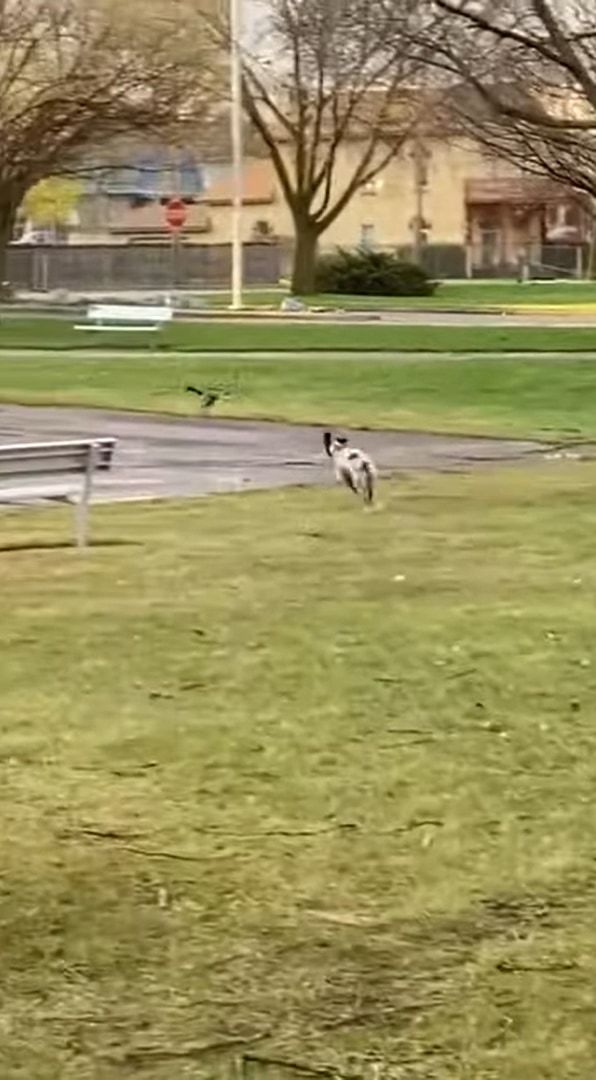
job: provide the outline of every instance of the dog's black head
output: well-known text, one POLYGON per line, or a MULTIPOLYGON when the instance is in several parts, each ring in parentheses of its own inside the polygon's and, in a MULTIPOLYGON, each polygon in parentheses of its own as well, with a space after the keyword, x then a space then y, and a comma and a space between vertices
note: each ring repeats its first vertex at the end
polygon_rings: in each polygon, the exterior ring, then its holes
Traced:
POLYGON ((348 444, 348 440, 346 437, 336 436, 334 438, 333 433, 326 431, 323 436, 324 444, 328 456, 332 457, 332 449, 333 445, 343 447, 348 444))

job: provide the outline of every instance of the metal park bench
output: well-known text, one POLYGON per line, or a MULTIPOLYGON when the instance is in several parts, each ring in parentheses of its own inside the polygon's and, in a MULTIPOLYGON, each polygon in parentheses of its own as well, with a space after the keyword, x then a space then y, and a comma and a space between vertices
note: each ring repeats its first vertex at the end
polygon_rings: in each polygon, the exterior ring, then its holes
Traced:
MULTIPOLYGON (((82 475, 83 479, 82 490, 75 509, 75 530, 77 547, 82 548, 86 546, 88 509, 96 471, 110 470, 117 441, 111 437, 89 440, 18 444, 0 444, 0 488, 16 487, 19 481, 42 477, 52 480, 58 477, 82 475)), ((22 487, 17 490, 22 497, 22 487)))
POLYGON ((87 309, 86 322, 75 325, 74 329, 82 331, 126 331, 155 332, 161 329, 172 320, 174 312, 170 306, 151 306, 108 304, 93 304, 87 309))

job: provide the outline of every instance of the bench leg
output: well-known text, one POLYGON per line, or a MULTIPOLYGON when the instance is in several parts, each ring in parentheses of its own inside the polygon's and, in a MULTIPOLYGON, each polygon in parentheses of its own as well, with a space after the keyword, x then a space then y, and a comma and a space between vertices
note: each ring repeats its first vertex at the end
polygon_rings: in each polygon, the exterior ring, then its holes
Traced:
POLYGON ((99 450, 97 446, 91 446, 89 450, 86 469, 81 494, 75 510, 75 524, 76 544, 79 549, 84 549, 87 545, 87 533, 88 509, 92 491, 94 474, 97 463, 99 450))

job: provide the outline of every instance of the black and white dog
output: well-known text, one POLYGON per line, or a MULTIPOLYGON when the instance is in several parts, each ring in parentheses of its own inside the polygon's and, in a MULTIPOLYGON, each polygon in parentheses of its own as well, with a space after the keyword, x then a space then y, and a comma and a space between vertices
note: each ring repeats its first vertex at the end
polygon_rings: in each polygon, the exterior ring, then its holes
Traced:
POLYGON ((374 501, 377 478, 377 470, 371 458, 360 450, 349 446, 347 438, 334 435, 330 432, 325 432, 323 437, 326 453, 333 461, 337 481, 345 484, 350 490, 364 499, 365 504, 371 505, 374 501))

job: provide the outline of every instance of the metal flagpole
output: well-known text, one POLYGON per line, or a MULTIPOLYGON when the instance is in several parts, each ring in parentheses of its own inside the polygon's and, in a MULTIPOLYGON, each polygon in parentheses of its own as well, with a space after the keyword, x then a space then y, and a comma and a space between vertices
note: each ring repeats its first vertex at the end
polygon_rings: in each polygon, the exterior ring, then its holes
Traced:
POLYGON ((242 309, 243 297, 243 256, 242 233, 243 185, 243 140, 242 135, 243 121, 242 98, 242 55, 241 48, 242 26, 242 0, 230 0, 231 53, 230 57, 231 77, 231 131, 233 162, 232 267, 232 309, 242 309))

